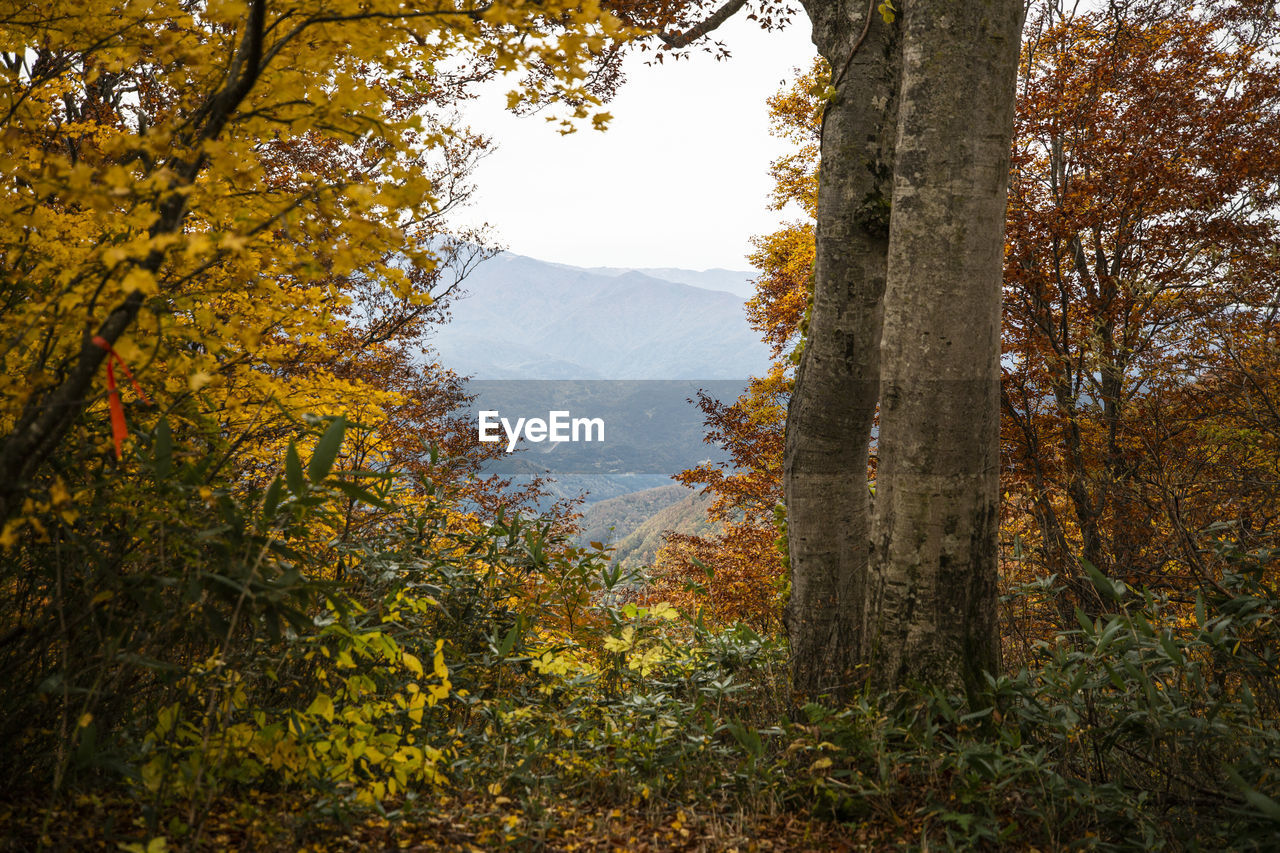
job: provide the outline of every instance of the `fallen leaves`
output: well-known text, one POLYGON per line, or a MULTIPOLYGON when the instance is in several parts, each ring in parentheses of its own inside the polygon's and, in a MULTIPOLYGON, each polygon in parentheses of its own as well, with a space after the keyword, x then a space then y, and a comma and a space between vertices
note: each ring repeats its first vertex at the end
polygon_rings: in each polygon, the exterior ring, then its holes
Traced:
POLYGON ((192 804, 176 804, 148 821, 143 816, 150 808, 123 794, 70 797, 49 810, 42 800, 17 801, 0 808, 0 850, 33 849, 38 846, 88 851, 221 850, 288 851, 292 853, 329 853, 333 851, 396 850, 423 853, 435 851, 485 851, 502 848, 593 853, 608 851, 726 851, 783 853, 808 850, 843 851, 874 849, 844 826, 802 814, 755 814, 732 803, 678 807, 618 806, 562 798, 518 802, 506 796, 452 795, 407 799, 385 814, 334 812, 332 804, 289 794, 246 790, 212 800, 192 828, 183 819, 192 804))

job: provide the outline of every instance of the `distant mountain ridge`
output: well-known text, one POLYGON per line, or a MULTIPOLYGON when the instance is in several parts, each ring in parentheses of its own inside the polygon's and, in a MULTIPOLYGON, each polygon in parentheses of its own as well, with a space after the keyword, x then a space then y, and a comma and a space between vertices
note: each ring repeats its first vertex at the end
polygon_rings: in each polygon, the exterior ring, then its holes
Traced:
POLYGON ((684 284, 704 289, 728 292, 745 299, 755 296, 755 286, 752 281, 754 273, 716 268, 698 271, 675 268, 640 268, 594 267, 585 269, 591 272, 614 276, 618 276, 633 272, 639 273, 652 278, 684 284))
POLYGON ((677 281, 676 277, 740 287, 746 274, 724 270, 692 271, 657 269, 651 274, 607 268, 587 270, 504 253, 478 265, 462 284, 467 295, 451 305, 452 319, 434 332, 431 341, 444 364, 462 374, 484 379, 741 379, 767 370, 768 349, 746 320, 741 295, 677 281))

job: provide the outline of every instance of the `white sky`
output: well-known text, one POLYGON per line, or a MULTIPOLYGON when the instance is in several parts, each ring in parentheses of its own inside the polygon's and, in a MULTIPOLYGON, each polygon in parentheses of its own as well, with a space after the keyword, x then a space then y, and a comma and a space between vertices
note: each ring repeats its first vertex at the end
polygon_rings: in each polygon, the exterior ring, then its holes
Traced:
POLYGON ((615 117, 604 134, 587 128, 563 137, 540 115, 518 117, 504 111, 506 86, 495 90, 469 107, 465 117, 475 129, 493 137, 498 148, 480 164, 475 177, 478 189, 470 209, 457 215, 459 223, 490 223, 499 242, 518 254, 579 266, 667 267, 748 269, 749 237, 772 231, 785 216, 767 209, 769 162, 787 149, 784 142, 770 135, 765 99, 793 77, 793 68, 808 69, 814 55, 808 23, 801 12, 785 31, 766 34, 739 14, 718 32, 733 57, 720 63, 700 51, 679 62, 648 66, 638 53, 627 60, 627 79, 617 97, 605 107, 615 117))

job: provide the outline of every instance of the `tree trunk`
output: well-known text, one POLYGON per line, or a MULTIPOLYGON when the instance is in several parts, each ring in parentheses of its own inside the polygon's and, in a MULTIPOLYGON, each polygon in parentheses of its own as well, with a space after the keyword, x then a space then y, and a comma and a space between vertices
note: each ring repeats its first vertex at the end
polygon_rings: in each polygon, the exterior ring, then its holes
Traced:
POLYGON ((855 667, 859 659, 869 541, 868 451, 878 392, 881 307, 885 283, 898 67, 896 31, 862 0, 847 3, 813 2, 806 4, 814 29, 814 41, 832 69, 833 92, 825 107, 821 137, 814 290, 807 337, 787 418, 784 471, 792 587, 784 618, 791 645, 793 684, 799 693, 844 695, 855 682, 855 667))
POLYGON ((1021 0, 907 0, 902 3, 903 55, 881 359, 880 450, 864 651, 874 686, 890 688, 912 680, 976 692, 999 663, 996 594, 999 475, 999 370, 1001 287, 1007 181, 1023 6, 1021 0))

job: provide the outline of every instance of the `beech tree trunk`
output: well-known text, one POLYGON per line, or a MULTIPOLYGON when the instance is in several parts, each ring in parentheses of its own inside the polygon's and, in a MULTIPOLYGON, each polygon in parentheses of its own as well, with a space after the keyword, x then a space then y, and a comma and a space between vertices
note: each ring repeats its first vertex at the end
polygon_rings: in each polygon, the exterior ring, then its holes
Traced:
MULTIPOLYGON (((792 582, 786 622, 792 643, 794 684, 801 693, 847 694, 859 663, 876 688, 891 688, 910 680, 974 690, 999 662, 996 616, 1000 304, 1007 178, 1022 9, 1020 0, 899 0, 898 36, 876 19, 829 107, 823 130, 817 231, 818 256, 812 317, 789 414, 785 470, 792 582), (882 189, 878 167, 892 162, 888 242, 865 228, 866 202, 882 189), (865 475, 870 426, 877 398, 881 406, 875 511, 868 505, 865 475), (892 152, 885 136, 886 121, 896 134, 892 152), (901 63, 889 59, 900 39, 901 63), (877 81, 897 91, 881 97, 877 81)), ((808 3, 816 42, 839 75, 838 43, 853 44, 866 19, 837 3, 808 3)))
POLYGON ((868 449, 878 393, 881 308, 885 286, 897 90, 898 42, 896 31, 862 0, 846 3, 809 3, 816 45, 831 67, 834 90, 826 105, 822 128, 813 301, 807 339, 799 365, 786 426, 784 483, 790 555, 793 567, 791 593, 784 617, 793 655, 793 683, 807 695, 841 694, 854 684, 861 640, 869 541, 868 449))
POLYGON ((983 671, 995 671, 1000 660, 996 602, 999 477, 999 370, 1001 289, 1008 174, 1022 10, 1021 0, 913 1, 904 4, 904 49, 882 354, 880 464, 867 609, 868 653, 876 686, 893 687, 907 679, 975 691, 983 687, 983 671))

